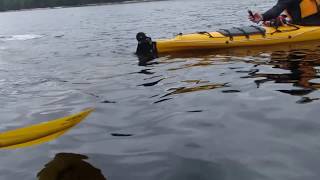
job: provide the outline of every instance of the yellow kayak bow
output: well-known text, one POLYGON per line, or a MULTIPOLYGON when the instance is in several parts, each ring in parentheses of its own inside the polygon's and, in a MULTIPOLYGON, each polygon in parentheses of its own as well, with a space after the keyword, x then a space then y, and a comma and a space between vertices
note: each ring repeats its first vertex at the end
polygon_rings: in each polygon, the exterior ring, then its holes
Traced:
POLYGON ((44 143, 57 138, 65 133, 84 119, 94 110, 92 109, 87 109, 82 112, 61 118, 54 120, 21 128, 0 133, 0 149, 11 149, 22 148, 35 145, 44 143))

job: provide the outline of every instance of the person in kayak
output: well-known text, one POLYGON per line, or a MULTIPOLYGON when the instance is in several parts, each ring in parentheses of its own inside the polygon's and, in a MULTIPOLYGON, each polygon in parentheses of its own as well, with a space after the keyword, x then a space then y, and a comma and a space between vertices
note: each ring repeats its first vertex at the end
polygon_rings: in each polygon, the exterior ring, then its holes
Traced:
POLYGON ((292 25, 293 24, 308 26, 320 26, 320 0, 278 0, 277 4, 269 10, 262 14, 258 12, 255 13, 251 15, 249 15, 249 20, 256 23, 269 21, 277 18, 284 12, 290 17, 292 25))

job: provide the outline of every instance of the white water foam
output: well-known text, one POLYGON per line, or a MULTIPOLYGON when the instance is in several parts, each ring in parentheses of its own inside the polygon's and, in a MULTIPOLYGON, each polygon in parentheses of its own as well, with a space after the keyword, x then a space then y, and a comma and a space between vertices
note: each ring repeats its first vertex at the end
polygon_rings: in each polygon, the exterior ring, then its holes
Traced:
POLYGON ((28 34, 24 34, 26 35, 12 35, 0 36, 0 40, 3 41, 23 41, 27 40, 36 39, 43 37, 42 35, 28 34))

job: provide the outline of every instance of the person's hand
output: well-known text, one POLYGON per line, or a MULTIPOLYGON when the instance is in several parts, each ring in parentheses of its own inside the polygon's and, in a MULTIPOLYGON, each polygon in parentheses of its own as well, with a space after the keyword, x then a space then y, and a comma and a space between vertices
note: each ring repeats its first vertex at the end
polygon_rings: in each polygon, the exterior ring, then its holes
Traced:
POLYGON ((249 20, 255 23, 258 23, 263 20, 263 18, 261 14, 259 13, 254 13, 252 17, 252 15, 249 15, 249 20))

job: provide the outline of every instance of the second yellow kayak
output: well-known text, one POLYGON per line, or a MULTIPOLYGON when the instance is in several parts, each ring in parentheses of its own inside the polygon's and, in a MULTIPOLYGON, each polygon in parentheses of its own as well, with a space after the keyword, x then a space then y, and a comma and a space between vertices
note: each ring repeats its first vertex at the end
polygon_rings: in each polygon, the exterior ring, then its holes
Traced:
POLYGON ((94 110, 92 109, 88 109, 79 113, 54 120, 49 121, 34 125, 4 132, 0 133, 0 149, 10 149, 21 148, 39 144, 52 140, 60 136, 82 121, 84 119, 94 110))

